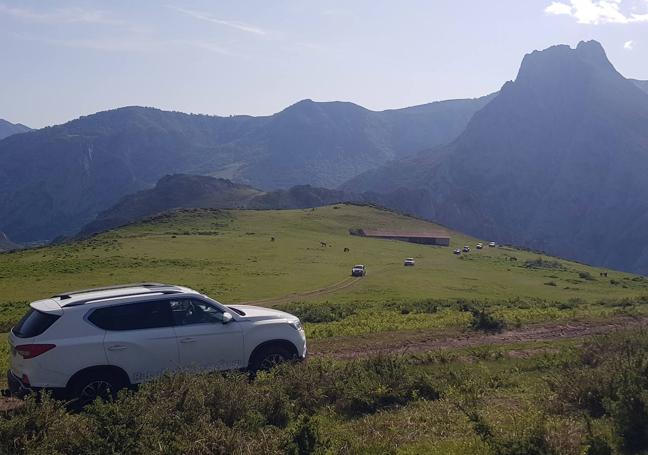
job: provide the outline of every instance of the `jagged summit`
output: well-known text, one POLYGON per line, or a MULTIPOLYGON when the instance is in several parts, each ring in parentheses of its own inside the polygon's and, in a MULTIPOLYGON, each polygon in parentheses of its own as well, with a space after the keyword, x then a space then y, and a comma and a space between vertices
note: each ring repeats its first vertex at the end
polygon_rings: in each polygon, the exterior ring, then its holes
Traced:
POLYGON ((622 77, 608 59, 604 49, 599 42, 592 40, 590 41, 581 41, 574 49, 567 45, 556 45, 541 51, 534 51, 524 56, 515 82, 526 84, 535 84, 548 78, 557 79, 561 81, 584 80, 591 76, 592 70, 605 74, 609 77, 622 77))

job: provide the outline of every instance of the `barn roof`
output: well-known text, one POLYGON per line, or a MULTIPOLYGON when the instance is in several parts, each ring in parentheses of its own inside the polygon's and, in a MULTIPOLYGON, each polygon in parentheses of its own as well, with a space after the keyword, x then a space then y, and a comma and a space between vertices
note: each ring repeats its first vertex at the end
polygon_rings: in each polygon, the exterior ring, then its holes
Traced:
POLYGON ((449 235, 448 232, 442 230, 430 231, 422 231, 418 232, 408 231, 386 230, 376 229, 362 229, 362 235, 369 237, 391 237, 414 238, 445 238, 449 239, 449 235))

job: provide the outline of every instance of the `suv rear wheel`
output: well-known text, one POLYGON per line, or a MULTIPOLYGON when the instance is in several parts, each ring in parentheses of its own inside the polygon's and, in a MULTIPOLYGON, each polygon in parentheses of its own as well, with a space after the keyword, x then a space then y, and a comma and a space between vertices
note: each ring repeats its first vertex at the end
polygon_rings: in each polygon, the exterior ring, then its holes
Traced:
POLYGON ((111 400, 116 398, 117 392, 126 386, 122 378, 118 375, 112 372, 104 372, 99 371, 95 372, 87 372, 76 378, 71 386, 71 395, 76 398, 79 404, 84 405, 88 404, 99 398, 103 400, 111 400))

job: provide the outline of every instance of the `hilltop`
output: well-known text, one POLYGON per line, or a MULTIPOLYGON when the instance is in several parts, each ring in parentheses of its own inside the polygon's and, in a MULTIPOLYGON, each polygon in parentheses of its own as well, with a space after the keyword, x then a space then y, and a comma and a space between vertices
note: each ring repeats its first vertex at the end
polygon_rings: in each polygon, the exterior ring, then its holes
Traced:
MULTIPOLYGON (((98 214, 96 219, 84 226, 76 237, 83 237, 149 218, 171 210, 194 208, 211 208, 222 209, 241 208, 265 210, 311 208, 343 202, 369 203, 407 213, 416 213, 422 202, 422 193, 411 190, 402 190, 387 194, 373 193, 360 193, 316 187, 309 185, 297 185, 285 190, 263 191, 248 185, 233 182, 228 179, 197 175, 174 174, 162 177, 153 188, 126 195, 114 205, 98 214)), ((59 237, 56 242, 64 241, 67 237, 59 237)))

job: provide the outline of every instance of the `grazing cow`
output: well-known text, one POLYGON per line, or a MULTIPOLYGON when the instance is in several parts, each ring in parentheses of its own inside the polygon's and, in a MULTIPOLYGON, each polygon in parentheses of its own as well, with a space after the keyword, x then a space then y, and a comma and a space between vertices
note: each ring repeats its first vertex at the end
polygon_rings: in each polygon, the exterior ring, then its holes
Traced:
POLYGON ((350 249, 345 247, 344 250, 345 253, 350 251, 350 249))
POLYGON ((328 245, 326 244, 328 243, 324 242, 321 241, 320 243, 321 247, 325 247, 328 245))
POLYGON ((270 241, 273 242, 275 241, 275 237, 271 237, 270 241))

